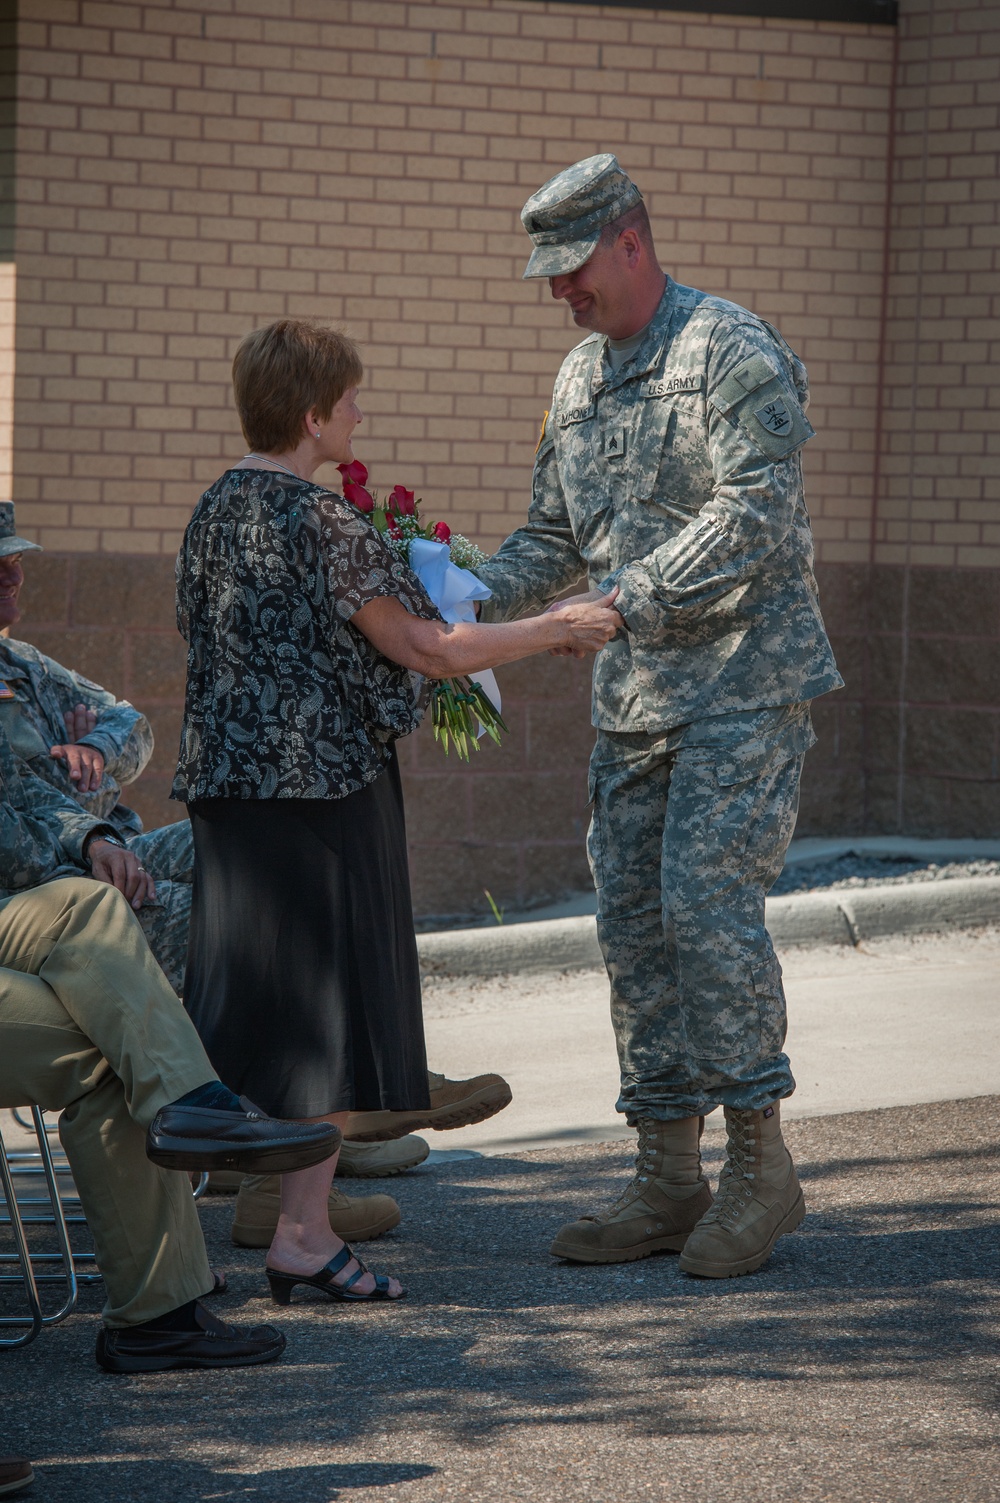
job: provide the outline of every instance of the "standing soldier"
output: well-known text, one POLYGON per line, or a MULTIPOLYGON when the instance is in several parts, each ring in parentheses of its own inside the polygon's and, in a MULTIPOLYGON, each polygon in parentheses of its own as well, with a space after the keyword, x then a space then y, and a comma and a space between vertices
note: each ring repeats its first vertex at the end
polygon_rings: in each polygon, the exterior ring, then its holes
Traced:
POLYGON ((754 1272, 804 1216, 803 1197, 779 1127, 779 1102, 795 1089, 783 1045, 786 1025, 781 972, 764 924, 764 896, 780 871, 794 825, 803 755, 814 742, 808 701, 842 685, 820 615, 799 451, 810 437, 806 369, 774 328, 735 304, 674 283, 658 265, 645 204, 613 155, 582 160, 545 184, 524 206, 521 219, 535 246, 524 276, 549 279, 552 295, 567 302, 578 327, 594 331, 563 361, 537 450, 528 520, 479 572, 493 592, 482 619, 503 620, 538 609, 584 577, 596 592, 616 589, 623 629, 596 659, 593 702, 597 738, 589 774, 593 813, 588 842, 621 1071, 619 1108, 640 1134, 635 1176, 611 1209, 561 1228, 552 1254, 589 1264, 632 1260, 662 1249, 682 1249, 681 1268, 709 1278, 754 1272), (715 1202, 700 1168, 699 1142, 705 1114, 721 1104, 728 1129, 727 1157, 715 1202))

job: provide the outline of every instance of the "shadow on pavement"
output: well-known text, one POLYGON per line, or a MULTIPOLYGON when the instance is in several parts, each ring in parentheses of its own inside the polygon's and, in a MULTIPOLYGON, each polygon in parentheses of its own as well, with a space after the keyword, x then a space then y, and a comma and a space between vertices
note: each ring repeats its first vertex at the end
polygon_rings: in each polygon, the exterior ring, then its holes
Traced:
POLYGON ((159 1495, 158 1489, 169 1487, 177 1500, 211 1500, 215 1503, 258 1503, 278 1497, 303 1503, 333 1503, 355 1489, 382 1488, 434 1475, 436 1468, 423 1465, 337 1463, 268 1468, 264 1457, 259 1474, 235 1468, 218 1469, 191 1461, 97 1459, 83 1464, 51 1462, 35 1463, 38 1495, 70 1497, 141 1498, 159 1495))
MULTIPOLYGON (((212 1262, 228 1273, 233 1294, 213 1307, 231 1321, 273 1320, 289 1337, 285 1359, 268 1368, 117 1379, 98 1373, 91 1360, 96 1314, 78 1315, 5 1363, 7 1401, 2 1446, 43 1460, 38 1495, 48 1503, 253 1499, 255 1503, 326 1503, 339 1497, 507 1499, 525 1467, 551 1479, 536 1497, 620 1499, 643 1477, 642 1447, 664 1443, 678 1478, 696 1485, 704 1446, 716 1456, 713 1489, 739 1485, 740 1468, 767 1467, 776 1434, 824 1439, 797 1482, 755 1496, 784 1500, 910 1498, 920 1468, 937 1467, 959 1488, 940 1497, 989 1498, 973 1484, 982 1466, 997 1467, 998 1217, 1000 1162, 995 1106, 979 1101, 791 1122, 787 1134, 802 1173, 810 1213, 802 1231, 781 1241, 768 1265, 753 1278, 716 1282, 686 1278, 672 1255, 602 1268, 556 1264, 546 1250, 560 1222, 608 1203, 628 1171, 627 1145, 586 1145, 513 1158, 460 1161, 408 1178, 346 1185, 351 1196, 392 1190, 404 1209, 404 1226, 364 1251, 370 1266, 400 1275, 412 1293, 400 1306, 340 1307, 306 1298, 279 1312, 264 1300, 263 1255, 232 1248, 228 1237, 232 1200, 212 1197, 202 1211, 212 1262), (595 1457, 613 1453, 625 1471, 587 1491, 569 1491, 564 1477, 595 1457), (822 1491, 827 1466, 849 1465, 858 1490, 822 1491), (882 1490, 857 1470, 868 1451, 882 1490), (973 1483, 965 1479, 956 1456, 971 1458, 973 1483), (444 1482, 462 1456, 462 1482, 444 1482)), ((81 1302, 96 1313, 100 1294, 89 1290, 81 1302)))

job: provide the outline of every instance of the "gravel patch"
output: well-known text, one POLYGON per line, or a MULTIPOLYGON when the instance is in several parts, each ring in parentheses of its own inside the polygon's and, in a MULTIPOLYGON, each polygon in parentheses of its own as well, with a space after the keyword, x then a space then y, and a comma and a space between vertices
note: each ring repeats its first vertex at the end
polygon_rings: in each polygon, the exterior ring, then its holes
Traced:
POLYGON ((1000 860, 980 858, 940 863, 913 857, 864 855, 848 852, 834 859, 798 862, 785 867, 771 891, 771 896, 835 889, 852 889, 875 886, 933 882, 961 878, 990 877, 1000 876, 1000 860))

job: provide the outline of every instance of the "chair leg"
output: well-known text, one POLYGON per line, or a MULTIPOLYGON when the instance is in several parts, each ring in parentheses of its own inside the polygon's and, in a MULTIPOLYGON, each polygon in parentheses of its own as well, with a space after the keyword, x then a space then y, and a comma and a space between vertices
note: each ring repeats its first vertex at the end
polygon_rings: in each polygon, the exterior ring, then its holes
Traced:
POLYGON ((8 1349, 27 1345, 39 1335, 43 1327, 44 1321, 40 1305, 31 1256, 21 1218, 7 1156, 6 1146, 0 1131, 0 1177, 9 1215, 9 1221, 16 1245, 30 1316, 2 1318, 0 1325, 9 1326, 29 1326, 20 1336, 0 1338, 0 1348, 8 1349))
POLYGON ((0 1317, 0 1326, 28 1326, 28 1330, 17 1338, 0 1338, 0 1348, 26 1345, 38 1335, 43 1326, 56 1324, 66 1318, 77 1305, 79 1286, 75 1256, 70 1245, 68 1228, 42 1110, 34 1105, 31 1109, 32 1122, 38 1143, 39 1156, 48 1192, 59 1253, 32 1256, 27 1240, 15 1190, 6 1146, 0 1132, 0 1174, 17 1252, 14 1256, 19 1263, 30 1313, 28 1317, 0 1317), (56 1261, 62 1264, 62 1275, 40 1275, 45 1281, 64 1280, 67 1290, 63 1304, 51 1315, 41 1314, 34 1261, 56 1261))

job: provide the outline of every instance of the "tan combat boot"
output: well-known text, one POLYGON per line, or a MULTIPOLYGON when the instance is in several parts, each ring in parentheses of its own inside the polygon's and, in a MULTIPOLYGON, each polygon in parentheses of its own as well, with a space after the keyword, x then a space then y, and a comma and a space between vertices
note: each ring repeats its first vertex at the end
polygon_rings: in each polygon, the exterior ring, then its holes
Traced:
POLYGON ((440 1073, 427 1071, 430 1108, 401 1111, 351 1112, 344 1130, 345 1139, 368 1141, 388 1141, 425 1130, 449 1130, 479 1123, 491 1117, 509 1105, 512 1095, 510 1086, 500 1075, 489 1073, 463 1080, 450 1080, 440 1073))
MULTIPOLYGON (((269 1247, 278 1223, 280 1208, 279 1175, 269 1176, 245 1176, 238 1193, 231 1237, 234 1244, 245 1247, 269 1247)), ((395 1200, 385 1194, 353 1199, 346 1196, 334 1184, 329 1195, 329 1217, 331 1229, 346 1242, 371 1240, 398 1225, 401 1219, 400 1209, 395 1200)))
MULTIPOLYGON (((338 1158, 337 1173, 340 1177, 388 1177, 417 1166, 427 1158, 430 1150, 425 1140, 417 1136, 410 1135, 390 1141, 369 1143, 344 1138, 338 1158)), ((207 1194, 237 1194, 246 1176, 242 1171, 214 1170, 208 1175, 207 1194)))
POLYGON ((681 1250, 690 1232, 712 1204, 711 1192, 701 1170, 699 1142, 705 1119, 694 1117, 671 1121, 643 1119, 638 1123, 639 1139, 635 1177, 609 1211, 597 1217, 584 1217, 562 1228, 550 1248, 552 1255, 577 1262, 606 1263, 635 1260, 661 1250, 681 1250))
POLYGON ((388 1177, 415 1167, 423 1162, 428 1156, 431 1148, 423 1138, 412 1134, 388 1141, 366 1142, 344 1138, 338 1158, 337 1175, 341 1177, 388 1177))
POLYGON ((702 1277, 722 1278, 752 1273, 766 1261, 779 1237, 796 1229, 805 1216, 805 1206, 794 1165, 781 1136, 779 1103, 760 1112, 724 1108, 728 1132, 727 1159, 721 1174, 717 1197, 689 1238, 680 1259, 681 1270, 702 1277))

